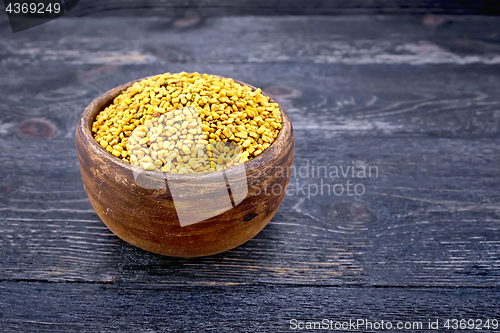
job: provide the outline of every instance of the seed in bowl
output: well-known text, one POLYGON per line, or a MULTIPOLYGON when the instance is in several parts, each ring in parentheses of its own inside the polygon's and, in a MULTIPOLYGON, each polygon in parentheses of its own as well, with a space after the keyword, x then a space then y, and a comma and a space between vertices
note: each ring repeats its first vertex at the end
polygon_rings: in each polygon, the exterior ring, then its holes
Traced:
POLYGON ((260 154, 273 143, 281 128, 281 114, 278 104, 272 102, 258 88, 254 91, 248 86, 242 85, 229 78, 221 78, 213 75, 181 72, 176 74, 166 73, 137 82, 115 98, 112 103, 98 114, 92 126, 93 138, 104 148, 116 157, 147 170, 171 173, 194 173, 220 170, 243 163, 260 154))

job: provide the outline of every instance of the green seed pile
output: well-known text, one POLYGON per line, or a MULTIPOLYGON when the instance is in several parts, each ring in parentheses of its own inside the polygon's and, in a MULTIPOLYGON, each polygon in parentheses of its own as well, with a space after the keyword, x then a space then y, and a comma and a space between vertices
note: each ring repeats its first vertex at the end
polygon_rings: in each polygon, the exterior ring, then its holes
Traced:
POLYGON ((153 170, 171 173, 193 173, 215 171, 240 164, 260 154, 273 143, 281 128, 281 113, 277 103, 273 103, 257 88, 254 92, 250 87, 241 85, 228 78, 222 78, 205 74, 180 72, 176 74, 167 73, 137 82, 114 99, 112 103, 98 114, 92 126, 93 138, 104 148, 118 158, 147 170, 153 170))

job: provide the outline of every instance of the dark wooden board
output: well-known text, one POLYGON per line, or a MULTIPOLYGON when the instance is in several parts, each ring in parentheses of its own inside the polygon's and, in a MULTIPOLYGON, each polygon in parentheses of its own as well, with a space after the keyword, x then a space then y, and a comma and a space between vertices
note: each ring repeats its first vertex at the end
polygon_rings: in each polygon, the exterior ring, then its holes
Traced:
MULTIPOLYGON (((172 296, 182 292, 184 305, 216 302, 221 292, 227 300, 233 293, 242 299, 248 292, 271 304, 263 308, 244 305, 240 310, 250 309, 240 327, 250 330, 281 329, 282 323, 270 323, 272 316, 296 314, 325 316, 340 310, 345 315, 393 314, 397 316, 497 315, 500 248, 500 147, 500 19, 484 17, 451 17, 437 26, 421 18, 345 17, 237 17, 208 19, 188 29, 175 29, 167 18, 62 18, 14 35, 5 23, 0 28, 0 169, 0 265, 2 325, 12 331, 45 330, 42 317, 52 311, 54 317, 46 322, 73 322, 69 329, 77 332, 83 324, 109 331, 130 323, 130 331, 140 331, 141 322, 154 331, 160 317, 148 322, 148 309, 137 318, 129 307, 153 296, 159 307, 165 303, 154 287, 172 296), (147 75, 186 70, 229 76, 271 92, 289 113, 295 129, 295 166, 377 166, 379 176, 368 179, 322 177, 331 185, 351 181, 365 186, 364 196, 322 195, 311 197, 292 189, 270 224, 256 238, 229 252, 205 258, 183 259, 163 257, 131 247, 110 233, 91 208, 82 185, 74 143, 75 126, 85 107, 98 95, 119 84, 147 75), (113 318, 102 316, 113 299, 122 297, 113 318), (300 308, 289 302, 285 313, 280 296, 299 301, 300 308), (41 304, 34 316, 29 318, 31 304, 41 304)), ((211 323, 209 329, 220 328, 234 308, 228 304, 222 311, 214 311, 212 321, 199 316, 200 324, 211 323)), ((321 178, 294 176, 290 182, 296 187, 321 184, 321 178)), ((165 316, 178 314, 174 303, 169 303, 165 316)), ((188 316, 180 318, 175 329, 187 327, 188 316)))
MULTIPOLYGON (((0 312, 3 332, 118 332, 282 332, 305 331, 293 328, 302 321, 304 326, 309 321, 320 322, 325 319, 337 322, 364 320, 373 323, 390 322, 394 327, 398 324, 422 325, 422 329, 401 330, 407 332, 436 332, 451 331, 474 332, 479 330, 448 330, 444 328, 447 319, 486 320, 500 317, 497 305, 500 300, 499 290, 471 289, 423 289, 321 288, 310 286, 245 286, 229 285, 174 287, 163 284, 128 284, 114 285, 61 283, 22 283, 2 282, 0 286, 0 312), (440 330, 428 330, 429 321, 435 323, 437 319, 440 330)), ((358 328, 343 330, 350 332, 378 332, 382 330, 360 324, 358 328)), ((494 332, 491 328, 482 332, 494 332)))
POLYGON ((406 14, 473 14, 498 15, 500 11, 500 5, 495 0, 432 0, 374 0, 370 1, 358 0, 345 1, 337 0, 276 0, 272 1, 258 0, 190 0, 161 1, 147 0, 140 1, 134 0, 116 0, 112 2, 106 2, 95 0, 80 0, 78 5, 73 10, 70 15, 77 16, 91 15, 104 16, 123 16, 130 15, 174 17, 187 13, 188 18, 194 12, 203 17, 231 15, 315 15, 406 14))

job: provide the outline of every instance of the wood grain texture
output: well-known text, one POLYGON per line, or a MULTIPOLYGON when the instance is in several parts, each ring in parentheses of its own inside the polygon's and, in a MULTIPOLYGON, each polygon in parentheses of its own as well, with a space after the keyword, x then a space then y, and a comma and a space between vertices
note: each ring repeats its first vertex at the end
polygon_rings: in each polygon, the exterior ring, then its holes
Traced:
POLYGON ((207 17, 234 15, 332 15, 415 14, 471 14, 496 15, 500 13, 500 6, 496 1, 488 0, 465 1, 457 0, 375 0, 369 1, 357 0, 349 1, 331 0, 327 1, 317 0, 277 0, 273 1, 255 0, 187 0, 161 1, 145 0, 141 1, 131 0, 121 0, 110 2, 105 2, 94 0, 81 0, 78 5, 70 14, 76 16, 90 15, 95 16, 155 16, 170 17, 183 16, 188 10, 188 15, 195 10, 200 16, 207 17))
MULTIPOLYGON (((7 98, 2 106, 2 207, 2 279, 65 281, 167 281, 176 285, 201 282, 276 283, 340 285, 351 284, 437 286, 497 286, 499 273, 498 212, 498 146, 498 66, 493 60, 498 58, 498 20, 483 18, 453 19, 448 27, 430 29, 418 19, 356 18, 289 18, 215 19, 195 31, 181 33, 161 27, 158 19, 140 20, 104 19, 60 20, 43 30, 50 38, 39 40, 37 29, 2 41, 3 86, 7 98), (214 257, 194 260, 170 259, 140 251, 117 240, 106 229, 87 200, 80 178, 73 136, 81 111, 97 96, 120 83, 151 74, 186 70, 216 73, 236 78, 272 92, 291 116, 297 134, 295 167, 309 164, 332 166, 370 165, 379 167, 378 178, 365 179, 318 177, 305 178, 293 173, 289 192, 276 216, 258 237, 237 249, 214 257), (363 196, 335 195, 307 196, 306 188, 322 182, 345 184, 347 180, 365 185, 367 192, 363 196), (41 119, 56 129, 50 139, 28 137, 19 131, 19 124, 31 118, 41 119), (237 53, 231 40, 213 40, 230 26, 241 48, 237 53), (162 53, 182 43, 185 63, 162 53), (126 50, 113 31, 129 35, 126 50), (65 31, 75 31, 75 38, 67 38, 65 31), (329 62, 316 61, 319 54, 329 62), (100 30, 111 32, 103 36, 96 33, 100 30), (281 38, 265 39, 270 33, 281 38), (476 59, 466 66, 463 59, 476 59), (145 41, 141 31, 149 31, 145 41), (251 25, 254 33, 245 33, 251 25)), ((47 133, 35 126, 34 133, 47 133)))
MULTIPOLYGON (((430 26, 421 18, 369 17, 312 18, 308 17, 243 17, 209 19, 191 30, 175 30, 163 19, 107 18, 60 19, 13 36, 7 26, 0 26, 0 84, 3 93, 0 104, 0 275, 4 295, 2 325, 11 331, 43 329, 42 316, 52 312, 51 322, 81 322, 107 331, 129 322, 131 331, 140 331, 134 305, 155 293, 145 291, 148 284, 169 292, 159 292, 155 309, 149 307, 139 316, 150 330, 165 331, 151 313, 180 303, 164 300, 163 295, 179 296, 184 307, 208 303, 214 316, 195 317, 219 330, 225 324, 234 330, 266 331, 272 316, 326 316, 339 311, 348 316, 397 313, 400 318, 458 315, 498 315, 498 292, 500 272, 500 172, 498 167, 500 126, 500 19, 483 17, 450 17, 442 25, 430 26), (286 109, 294 125, 296 174, 292 173, 288 192, 275 216, 256 238, 230 251, 206 258, 180 259, 151 254, 123 242, 106 228, 91 206, 83 189, 73 137, 81 112, 96 97, 118 84, 149 75, 183 70, 221 74, 265 89, 286 109), (377 178, 300 176, 299 166, 378 166, 377 178), (364 195, 307 195, 322 182, 330 185, 352 183, 365 185, 364 195), (262 297, 262 303, 242 302, 241 311, 256 320, 230 321, 230 296, 219 297, 219 291, 228 295, 262 297), (109 301, 123 297, 114 318, 102 316, 109 301), (76 305, 75 312, 58 304, 76 305), (35 302, 40 310, 30 317, 35 302)), ((168 312, 177 328, 189 327, 191 316, 179 316, 180 310, 168 312)), ((281 331, 281 322, 270 328, 281 331)))
MULTIPOLYGON (((500 315, 498 308, 499 295, 498 290, 425 288, 421 289, 403 288, 388 289, 342 288, 320 288, 312 286, 245 286, 231 285, 197 286, 177 288, 161 284, 125 284, 119 285, 30 283, 2 282, 0 286, 0 305, 2 328, 6 332, 25 331, 50 332, 114 332, 118 331, 135 332, 232 332, 236 331, 253 332, 290 332, 307 330, 291 329, 290 320, 313 321, 331 320, 335 322, 354 321, 361 319, 372 322, 389 321, 395 328, 398 322, 422 323, 423 329, 403 330, 421 332, 448 331, 443 327, 447 319, 461 319, 470 318, 486 320, 500 315), (429 320, 439 322, 440 330, 428 330, 429 320), (25 312, 26 303, 31 305, 31 311, 25 312)), ((356 329, 343 330, 353 332, 381 332, 361 325, 356 329)))

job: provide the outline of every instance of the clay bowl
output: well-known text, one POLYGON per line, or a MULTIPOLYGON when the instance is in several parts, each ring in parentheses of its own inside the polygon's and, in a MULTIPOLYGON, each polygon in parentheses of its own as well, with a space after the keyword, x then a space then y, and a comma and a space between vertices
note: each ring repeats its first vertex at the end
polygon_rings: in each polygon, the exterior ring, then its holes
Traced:
POLYGON ((262 230, 273 217, 284 198, 291 173, 294 149, 294 137, 291 121, 281 106, 282 128, 274 143, 260 155, 238 166, 219 171, 200 174, 167 174, 160 172, 147 172, 114 156, 100 146, 91 136, 91 125, 99 112, 111 103, 114 98, 133 84, 136 80, 114 88, 95 99, 84 111, 76 128, 76 144, 83 183, 90 202, 98 215, 111 231, 126 242, 148 251, 168 256, 191 257, 211 255, 229 250, 246 242, 262 230))

